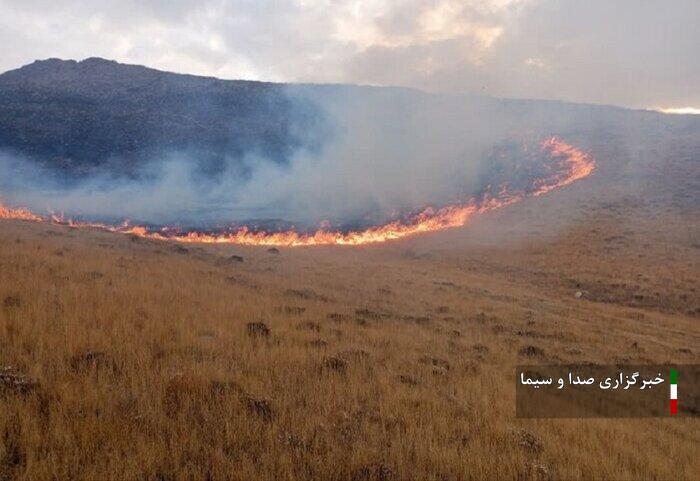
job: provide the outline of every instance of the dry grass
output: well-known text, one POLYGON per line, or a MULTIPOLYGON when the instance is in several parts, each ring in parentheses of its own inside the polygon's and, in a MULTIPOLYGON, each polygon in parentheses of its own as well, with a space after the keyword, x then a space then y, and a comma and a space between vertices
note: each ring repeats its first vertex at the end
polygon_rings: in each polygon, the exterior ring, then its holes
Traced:
POLYGON ((611 193, 606 200, 614 206, 584 204, 595 187, 581 183, 570 190, 532 201, 481 220, 472 228, 374 248, 280 250, 228 247, 175 246, 97 232, 14 222, 0 222, 0 366, 8 366, 0 380, 0 480, 89 479, 139 480, 300 479, 336 480, 465 479, 700 479, 698 419, 562 420, 515 420, 513 367, 524 362, 699 362, 697 211, 654 209, 658 216, 641 215, 637 205, 611 193), (225 262, 233 255, 242 256, 243 262, 225 262), (566 220, 551 230, 552 219, 566 220))

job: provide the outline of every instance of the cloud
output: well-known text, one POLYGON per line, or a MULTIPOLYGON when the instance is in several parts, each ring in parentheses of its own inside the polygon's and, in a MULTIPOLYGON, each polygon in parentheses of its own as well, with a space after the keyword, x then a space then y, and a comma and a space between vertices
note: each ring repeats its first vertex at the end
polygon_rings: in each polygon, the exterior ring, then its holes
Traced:
POLYGON ((314 82, 348 82, 416 87, 433 91, 477 91, 499 96, 547 98, 642 107, 662 105, 672 107, 700 106, 700 61, 695 51, 700 41, 700 4, 695 0, 678 0, 671 3, 660 0, 489 0, 277 0, 62 0, 26 0, 22 2, 0 0, 0 70, 11 69, 43 57, 81 58, 99 56, 168 70, 232 78, 314 82))

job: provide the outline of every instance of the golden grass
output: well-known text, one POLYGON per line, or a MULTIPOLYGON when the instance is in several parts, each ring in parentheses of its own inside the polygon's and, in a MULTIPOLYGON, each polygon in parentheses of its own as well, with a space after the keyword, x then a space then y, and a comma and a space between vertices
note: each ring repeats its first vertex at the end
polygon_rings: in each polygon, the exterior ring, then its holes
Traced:
POLYGON ((697 246, 692 245, 697 218, 664 216, 664 223, 650 219, 621 224, 608 208, 568 216, 570 220, 545 233, 553 218, 563 219, 563 198, 569 208, 589 192, 574 189, 551 200, 537 199, 478 221, 474 227, 380 247, 362 248, 283 249, 277 254, 256 248, 175 246, 98 232, 19 222, 0 222, 0 366, 10 366, 15 378, 38 383, 24 392, 9 385, 0 390, 0 480, 248 480, 315 479, 319 480, 484 479, 700 479, 697 451, 700 440, 698 419, 515 420, 514 366, 529 362, 698 362, 697 246), (517 353, 524 346, 537 346, 545 353, 532 359, 517 353), (264 323, 269 331, 249 333, 248 323, 264 323), (226 260, 235 254, 245 261, 226 260))

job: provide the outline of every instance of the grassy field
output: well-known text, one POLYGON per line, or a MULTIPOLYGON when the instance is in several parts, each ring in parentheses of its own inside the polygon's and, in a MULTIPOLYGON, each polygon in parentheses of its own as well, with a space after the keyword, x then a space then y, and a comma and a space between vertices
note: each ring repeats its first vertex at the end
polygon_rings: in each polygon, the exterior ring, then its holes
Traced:
POLYGON ((700 424, 697 419, 515 420, 515 365, 547 362, 698 363, 700 358, 700 298, 697 291, 700 244, 697 180, 690 153, 676 155, 677 182, 663 170, 644 164, 632 181, 612 158, 618 153, 611 151, 599 157, 600 170, 594 176, 568 188, 479 218, 469 227, 375 247, 279 249, 170 244, 101 232, 26 222, 0 220, 0 480, 284 480, 621 479, 700 480, 700 424))

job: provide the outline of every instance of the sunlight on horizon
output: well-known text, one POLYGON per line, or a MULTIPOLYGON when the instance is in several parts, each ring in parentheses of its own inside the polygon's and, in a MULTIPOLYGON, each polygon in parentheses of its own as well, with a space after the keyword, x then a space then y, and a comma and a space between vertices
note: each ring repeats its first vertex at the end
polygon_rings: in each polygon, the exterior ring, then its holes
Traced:
POLYGON ((660 112, 667 114, 687 114, 700 115, 700 108, 688 107, 682 107, 680 108, 660 108, 654 109, 660 112))

